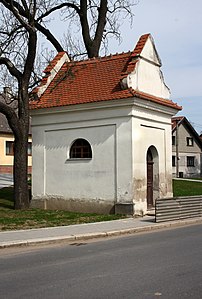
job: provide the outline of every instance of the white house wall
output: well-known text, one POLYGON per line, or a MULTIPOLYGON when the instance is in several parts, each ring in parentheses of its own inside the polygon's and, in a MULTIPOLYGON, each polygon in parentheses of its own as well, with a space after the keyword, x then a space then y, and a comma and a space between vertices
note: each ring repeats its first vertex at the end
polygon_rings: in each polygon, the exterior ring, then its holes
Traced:
POLYGON ((147 164, 146 162, 147 152, 150 146, 154 146, 158 153, 158 165, 153 167, 159 167, 156 171, 158 174, 158 178, 154 177, 154 181, 157 179, 158 185, 154 187, 154 200, 159 197, 161 198, 172 197, 172 177, 171 144, 171 127, 170 118, 168 114, 157 112, 150 109, 146 109, 142 107, 134 106, 133 111, 133 170, 134 192, 134 198, 136 214, 146 213, 147 207, 147 164))
MULTIPOLYGON (((200 177, 202 172, 201 171, 201 162, 201 149, 197 143, 196 144, 196 140, 194 137, 190 132, 184 125, 180 125, 178 128, 178 139, 179 163, 179 170, 180 176, 187 177, 200 177), (190 157, 188 156, 194 157, 194 167, 188 167, 187 164, 187 157, 190 157), (193 138, 193 146, 187 146, 187 137, 193 138)), ((176 158, 176 145, 172 145, 172 153, 176 158)), ((176 177, 176 166, 173 166, 172 169, 173 177, 176 177)), ((173 134, 176 138, 176 130, 173 134)))
POLYGON ((32 126, 32 131, 35 138, 33 138, 33 156, 37 157, 33 166, 33 203, 40 199, 44 202, 47 208, 57 208, 57 205, 63 208, 72 209, 102 212, 109 212, 113 208, 115 203, 124 199, 127 202, 131 201, 132 195, 132 187, 131 178, 132 174, 131 155, 131 136, 132 124, 128 107, 117 107, 117 109, 94 109, 91 104, 92 109, 88 110, 66 111, 61 110, 57 116, 53 113, 48 113, 43 116, 39 114, 33 117, 32 126), (92 150, 92 160, 69 160, 69 150, 73 141, 79 138, 84 138, 91 144, 92 150))
POLYGON ((88 199, 90 193, 93 199, 99 198, 102 199, 110 200, 115 198, 115 170, 114 154, 115 148, 115 125, 109 125, 107 126, 97 126, 63 130, 51 131, 45 132, 46 146, 45 162, 46 168, 46 193, 52 195, 55 193, 55 187, 57 184, 57 192, 56 194, 64 196, 68 193, 70 198, 88 199), (71 144, 78 138, 86 139, 90 143, 92 150, 92 159, 82 160, 74 160, 69 159, 69 153, 71 144), (99 186, 105 186, 101 193, 99 186))
POLYGON ((172 197, 171 140, 171 116, 175 111, 169 107, 159 109, 159 105, 154 103, 138 99, 118 101, 99 103, 73 107, 52 109, 44 111, 32 111, 33 150, 33 194, 32 205, 55 209, 60 208, 72 210, 104 212, 112 212, 116 203, 122 204, 131 203, 135 204, 135 214, 146 214, 147 206, 146 157, 148 148, 153 145, 158 153, 158 185, 155 192, 154 197, 172 197), (85 138, 92 146, 92 160, 69 160, 69 150, 72 143, 76 138, 85 138))

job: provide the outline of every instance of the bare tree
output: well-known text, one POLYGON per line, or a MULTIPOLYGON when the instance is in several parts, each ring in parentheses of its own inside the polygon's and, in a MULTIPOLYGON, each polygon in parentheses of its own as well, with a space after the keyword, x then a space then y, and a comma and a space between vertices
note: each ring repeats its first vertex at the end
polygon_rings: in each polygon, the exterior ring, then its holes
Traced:
POLYGON ((0 37, 0 62, 1 78, 11 86, 12 84, 13 94, 11 99, 17 101, 18 106, 17 110, 6 102, 0 101, 0 112, 5 115, 14 135, 14 189, 15 209, 25 209, 29 207, 29 201, 27 181, 27 166, 28 162, 27 155, 29 124, 29 91, 39 79, 36 70, 37 37, 38 33, 43 34, 58 52, 65 50, 57 38, 50 31, 48 27, 52 14, 60 12, 63 18, 63 21, 68 20, 72 23, 77 24, 81 29, 84 44, 88 57, 95 57, 99 55, 99 51, 102 43, 106 45, 107 38, 111 34, 119 37, 120 18, 128 16, 132 18, 131 7, 138 1, 130 0, 73 0, 68 2, 60 0, 0 0, 0 18, 1 22, 0 37))
MULTIPOLYGON (((71 56, 75 56, 75 49, 78 55, 85 54, 90 58, 98 56, 101 48, 107 49, 108 41, 109 37, 114 37, 120 41, 120 27, 122 24, 124 19, 130 19, 131 23, 133 19, 132 7, 138 3, 138 0, 86 0, 80 0, 64 1, 62 0, 58 2, 50 0, 48 8, 44 6, 44 12, 38 17, 37 22, 45 21, 55 13, 60 12, 61 19, 68 24, 69 32, 66 32, 66 48, 71 51, 73 48, 73 52, 71 56), (83 41, 83 48, 81 42, 75 41, 71 33, 73 28, 75 29, 76 26, 79 33, 80 31, 80 36, 83 41)), ((52 43, 55 47, 57 51, 61 51, 61 43, 59 47, 52 38, 50 31, 46 31, 45 27, 38 26, 37 29, 41 31, 52 43)))
MULTIPOLYGON (((1 5, 1 14, 4 21, 0 34, 1 39, 0 48, 0 65, 3 65, 14 79, 16 85, 17 91, 15 98, 18 103, 18 112, 11 106, 3 102, 0 102, 0 112, 5 115, 12 130, 15 138, 14 143, 14 186, 15 208, 18 209, 29 208, 29 201, 27 181, 27 151, 28 143, 29 121, 29 95, 28 93, 30 80, 36 55, 37 35, 35 25, 36 5, 36 1, 31 2, 28 8, 26 1, 22 1, 24 8, 24 10, 29 11, 29 19, 26 19, 20 14, 18 9, 13 5, 13 1, 10 1, 8 11, 1 5), (19 55, 18 48, 23 42, 26 43, 26 55, 19 55)), ((3 5, 8 6, 8 1, 0 1, 3 5)))

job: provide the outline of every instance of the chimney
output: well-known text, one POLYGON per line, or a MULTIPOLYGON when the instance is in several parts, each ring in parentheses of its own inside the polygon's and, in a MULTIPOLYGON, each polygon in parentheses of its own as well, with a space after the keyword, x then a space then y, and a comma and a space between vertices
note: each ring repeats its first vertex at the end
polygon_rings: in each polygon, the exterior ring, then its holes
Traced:
POLYGON ((12 91, 10 87, 4 87, 3 89, 3 93, 5 97, 6 100, 11 98, 12 96, 12 91))

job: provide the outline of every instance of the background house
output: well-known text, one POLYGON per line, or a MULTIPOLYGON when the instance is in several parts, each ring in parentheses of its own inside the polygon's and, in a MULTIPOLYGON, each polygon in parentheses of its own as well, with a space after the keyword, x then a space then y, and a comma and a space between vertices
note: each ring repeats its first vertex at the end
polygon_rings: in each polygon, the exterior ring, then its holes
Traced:
POLYGON ((154 206, 155 199, 159 197, 163 198, 172 196, 172 174, 171 117, 176 114, 181 107, 169 100, 170 92, 164 81, 160 68, 161 62, 150 34, 145 34, 139 40, 134 51, 81 61, 74 61, 70 62, 66 53, 59 53, 45 70, 45 75, 40 85, 33 93, 33 100, 31 104, 33 148, 32 202, 32 206, 50 209, 63 209, 92 212, 109 213, 114 212, 136 214, 144 214, 154 206))
MULTIPOLYGON (((0 115, 0 173, 3 174, 12 174, 13 172, 14 147, 14 137, 12 131, 9 126, 6 118, 1 112, 0 115)), ((30 129, 28 148, 28 173, 31 174, 32 162, 32 144, 31 131, 30 129)), ((5 88, 3 93, 1 94, 0 95, 0 101, 4 101, 5 103, 6 98, 7 88, 5 88)), ((10 101, 7 98, 7 102, 11 105, 17 110, 17 106, 15 101, 10 101)))
POLYGON ((174 177, 200 177, 202 174, 202 141, 200 137, 188 120, 183 116, 178 117, 173 117, 172 120, 172 171, 174 177))

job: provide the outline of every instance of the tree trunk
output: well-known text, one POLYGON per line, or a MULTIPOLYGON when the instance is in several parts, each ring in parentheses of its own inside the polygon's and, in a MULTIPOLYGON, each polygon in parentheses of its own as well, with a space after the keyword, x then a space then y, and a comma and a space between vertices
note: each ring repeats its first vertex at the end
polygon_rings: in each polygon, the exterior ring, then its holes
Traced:
POLYGON ((88 46, 90 45, 85 44, 85 46, 87 50, 88 58, 92 58, 97 57, 99 56, 99 52, 101 41, 97 40, 95 42, 94 40, 91 44, 93 45, 88 46))
POLYGON ((26 128, 22 128, 22 133, 20 139, 19 137, 15 137, 14 148, 14 192, 15 204, 14 208, 17 209, 25 209, 29 208, 29 195, 27 178, 28 162, 27 147, 28 149, 28 134, 26 128))

